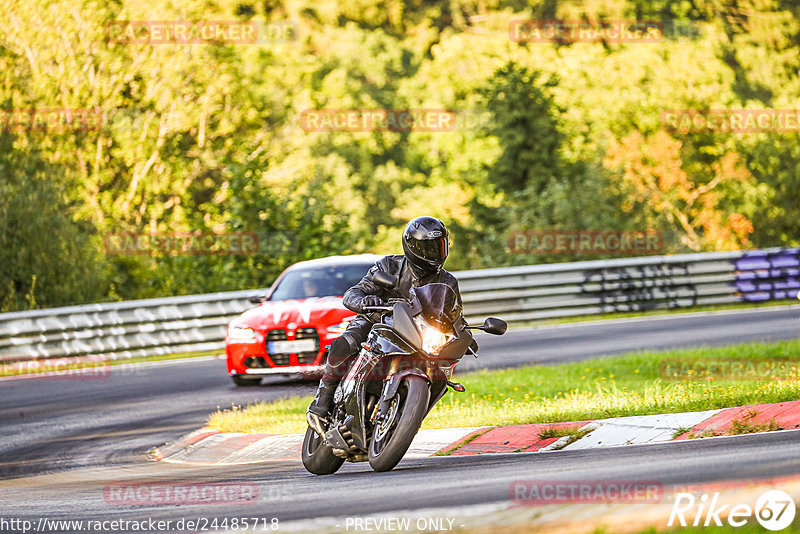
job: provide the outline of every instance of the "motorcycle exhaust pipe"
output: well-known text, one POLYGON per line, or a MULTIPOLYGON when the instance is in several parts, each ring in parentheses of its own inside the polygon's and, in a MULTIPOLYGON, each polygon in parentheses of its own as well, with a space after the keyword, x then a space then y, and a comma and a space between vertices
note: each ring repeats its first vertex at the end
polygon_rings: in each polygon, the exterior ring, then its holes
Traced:
POLYGON ((319 417, 315 414, 308 412, 307 411, 306 416, 308 426, 314 430, 320 437, 324 439, 325 434, 325 430, 323 425, 319 417))

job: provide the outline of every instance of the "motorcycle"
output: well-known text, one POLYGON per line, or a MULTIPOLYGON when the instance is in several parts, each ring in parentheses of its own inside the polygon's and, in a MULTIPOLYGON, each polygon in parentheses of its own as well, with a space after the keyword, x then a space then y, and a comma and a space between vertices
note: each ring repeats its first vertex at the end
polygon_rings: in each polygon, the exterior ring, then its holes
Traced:
MULTIPOLYGON (((328 419, 307 413, 308 428, 303 439, 301 455, 303 464, 309 472, 319 475, 333 474, 347 461, 356 462, 368 461, 374 471, 390 471, 401 461, 427 414, 449 389, 464 393, 465 387, 451 380, 454 368, 466 353, 477 354, 470 348, 473 342, 471 330, 478 329, 498 336, 506 332, 507 323, 491 316, 480 326, 469 326, 463 318, 455 291, 446 284, 434 283, 412 289, 410 299, 391 299, 386 306, 367 307, 364 311, 372 314, 374 323, 367 338, 347 374, 340 382, 335 393, 333 407, 328 419)), ((373 282, 385 289, 393 289, 398 279, 387 273, 377 272, 373 282)))

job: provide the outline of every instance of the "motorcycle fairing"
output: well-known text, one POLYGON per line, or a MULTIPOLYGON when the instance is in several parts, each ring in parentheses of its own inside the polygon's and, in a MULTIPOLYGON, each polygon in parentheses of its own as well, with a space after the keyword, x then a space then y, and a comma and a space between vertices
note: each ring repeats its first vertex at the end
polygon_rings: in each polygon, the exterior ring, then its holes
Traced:
POLYGON ((397 334, 402 337, 404 341, 415 347, 421 346, 422 342, 421 334, 415 325, 412 318, 412 308, 405 302, 394 303, 393 312, 393 327, 397 334))
MULTIPOLYGON (((422 343, 421 335, 412 317, 422 312, 421 300, 436 309, 426 310, 429 319, 448 329, 453 327, 453 312, 460 313, 460 307, 453 307, 452 289, 444 284, 431 284, 412 291, 412 303, 394 303, 391 326, 379 323, 374 324, 365 344, 369 350, 362 347, 344 379, 340 383, 334 398, 336 404, 342 403, 346 413, 353 417, 349 427, 354 444, 362 449, 368 449, 367 431, 370 413, 366 413, 370 395, 381 398, 380 411, 395 397, 403 378, 412 375, 420 376, 430 383, 430 379, 422 367, 425 360, 416 356, 422 343), (393 357, 400 357, 402 365, 391 381, 386 381, 393 357)), ((472 340, 471 334, 467 329, 453 328, 456 338, 447 345, 443 351, 446 357, 452 355, 455 361, 461 357, 472 340)), ((428 410, 445 394, 447 387, 443 377, 436 377, 432 386, 428 410)))
POLYGON ((368 448, 367 435, 367 421, 370 415, 365 412, 369 395, 380 396, 385 378, 388 374, 391 358, 395 356, 408 356, 415 351, 390 328, 376 323, 372 328, 366 344, 370 347, 371 351, 362 348, 353 364, 337 389, 334 400, 337 404, 343 401, 345 412, 354 416, 350 428, 355 444, 364 449, 368 448))

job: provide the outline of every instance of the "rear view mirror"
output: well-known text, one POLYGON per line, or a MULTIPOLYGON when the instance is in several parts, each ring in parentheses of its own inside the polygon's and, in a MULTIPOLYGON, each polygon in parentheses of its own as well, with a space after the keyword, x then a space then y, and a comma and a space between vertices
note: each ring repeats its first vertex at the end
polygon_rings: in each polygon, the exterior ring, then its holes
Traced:
POLYGON ((492 317, 488 317, 484 322, 482 330, 487 333, 495 335, 501 335, 505 333, 507 329, 507 323, 500 319, 492 317))
POLYGON ((261 304, 263 301, 265 297, 262 295, 253 295, 248 298, 249 302, 253 304, 261 304))
POLYGON ((381 288, 386 290, 390 290, 394 288, 398 282, 398 278, 394 275, 381 271, 377 271, 373 276, 373 282, 381 288))

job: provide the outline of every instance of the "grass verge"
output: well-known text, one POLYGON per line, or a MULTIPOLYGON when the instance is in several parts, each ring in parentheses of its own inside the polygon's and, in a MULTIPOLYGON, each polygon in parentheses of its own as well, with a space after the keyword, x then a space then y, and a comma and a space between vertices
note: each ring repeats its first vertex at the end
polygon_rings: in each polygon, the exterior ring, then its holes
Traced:
MULTIPOLYGON (((430 413, 423 424, 423 428, 438 428, 576 421, 612 417, 693 411, 800 399, 800 380, 797 369, 800 359, 800 340, 764 344, 750 343, 718 348, 681 349, 663 352, 642 352, 582 362, 548 366, 535 366, 504 370, 471 373, 459 377, 468 390, 465 394, 448 393, 430 413), (701 362, 753 362, 755 369, 769 369, 780 365, 790 368, 791 373, 740 375, 738 380, 729 372, 719 375, 707 374, 676 380, 664 374, 665 366, 674 365, 676 361, 701 362)), ((300 433, 305 431, 305 410, 312 399, 308 396, 214 412, 207 425, 224 432, 300 433)))

